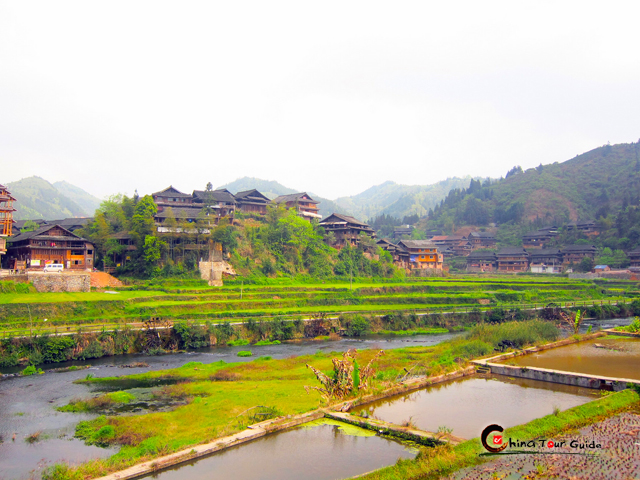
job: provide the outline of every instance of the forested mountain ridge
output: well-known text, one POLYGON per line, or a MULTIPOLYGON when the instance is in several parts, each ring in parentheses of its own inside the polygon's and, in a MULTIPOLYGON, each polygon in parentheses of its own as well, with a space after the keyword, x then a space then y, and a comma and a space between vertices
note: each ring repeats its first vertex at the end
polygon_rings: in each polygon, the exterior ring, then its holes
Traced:
POLYGON ((361 220, 369 219, 381 215, 389 215, 399 218, 410 215, 424 216, 429 210, 437 205, 447 194, 452 189, 460 189, 468 187, 472 177, 468 176, 463 178, 453 177, 431 185, 403 185, 390 181, 372 187, 357 195, 337 198, 334 202, 361 220))
POLYGON ((66 182, 57 182, 55 185, 37 176, 33 176, 14 182, 7 183, 7 187, 16 199, 14 216, 15 220, 36 219, 54 220, 71 217, 83 217, 92 216, 100 201, 83 190, 66 182))
POLYGON ((450 230, 454 227, 466 224, 480 225, 512 223, 517 224, 529 223, 536 226, 553 225, 560 226, 567 223, 603 219, 628 205, 637 205, 640 201, 640 146, 637 142, 629 144, 606 145, 585 153, 565 162, 543 165, 524 171, 519 167, 515 167, 507 173, 506 178, 495 181, 472 181, 468 189, 451 191, 445 200, 429 213, 429 224, 450 230))

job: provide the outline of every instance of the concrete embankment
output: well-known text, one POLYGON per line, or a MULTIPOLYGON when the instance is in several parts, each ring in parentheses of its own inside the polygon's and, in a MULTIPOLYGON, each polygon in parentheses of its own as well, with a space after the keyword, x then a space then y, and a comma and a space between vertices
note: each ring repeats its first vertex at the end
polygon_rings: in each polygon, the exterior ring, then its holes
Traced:
POLYGON ((489 369, 491 373, 515 377, 594 389, 600 389, 616 391, 624 390, 629 383, 640 385, 639 380, 564 371, 560 370, 526 366, 516 366, 499 363, 514 357, 531 354, 558 347, 606 336, 609 332, 596 332, 598 333, 583 336, 579 339, 571 338, 536 347, 528 348, 518 352, 512 352, 481 360, 473 361, 483 372, 489 369))
POLYGON ((338 412, 326 411, 325 416, 332 419, 375 431, 381 434, 391 436, 429 446, 434 446, 440 443, 449 443, 455 445, 467 440, 450 434, 439 435, 435 433, 422 430, 411 427, 405 427, 376 419, 357 417, 344 412, 338 412))

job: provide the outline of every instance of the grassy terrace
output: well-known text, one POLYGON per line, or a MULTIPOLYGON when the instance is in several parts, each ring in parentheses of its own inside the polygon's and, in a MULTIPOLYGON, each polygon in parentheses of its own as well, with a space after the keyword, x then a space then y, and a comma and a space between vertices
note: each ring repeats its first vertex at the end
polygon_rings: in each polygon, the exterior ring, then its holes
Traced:
POLYGON ((5 335, 20 335, 30 330, 35 323, 38 332, 73 331, 79 327, 97 329, 127 324, 138 325, 143 319, 158 315, 166 319, 223 322, 241 321, 249 317, 268 319, 278 315, 307 317, 319 312, 335 315, 345 312, 380 314, 396 311, 413 311, 421 313, 461 312, 497 308, 533 308, 543 306, 551 302, 562 304, 577 302, 581 304, 619 302, 628 302, 637 296, 637 285, 631 282, 615 282, 610 285, 556 278, 522 277, 462 277, 427 279, 413 279, 403 282, 373 282, 369 280, 353 282, 299 283, 280 280, 268 285, 227 285, 223 287, 208 287, 206 283, 195 280, 183 281, 168 281, 161 284, 150 283, 108 290, 115 293, 100 292, 78 293, 0 293, 0 325, 5 335))
MULTIPOLYGON (((153 398, 172 403, 184 403, 168 411, 134 415, 102 416, 78 424, 76 434, 91 444, 120 446, 119 452, 106 459, 91 461, 77 467, 56 467, 57 480, 91 478, 236 432, 259 420, 251 417, 252 408, 260 406, 266 417, 303 413, 327 405, 327 401, 315 390, 306 391, 304 386, 320 386, 306 364, 310 364, 326 373, 332 372, 332 358, 340 355, 320 353, 279 360, 260 358, 248 363, 216 363, 207 365, 191 362, 179 368, 128 376, 83 380, 107 392, 95 398, 76 399, 61 409, 68 411, 102 413, 103 409, 137 401, 134 394, 144 387, 152 389, 153 398)), ((471 359, 491 354, 500 341, 509 340, 520 346, 547 342, 556 338, 559 332, 552 324, 540 321, 506 323, 498 326, 483 325, 474 328, 464 337, 430 347, 415 347, 388 351, 377 360, 367 393, 376 393, 395 385, 410 369, 413 375, 435 375, 465 367, 471 359)), ((366 349, 357 353, 359 365, 363 368, 377 352, 366 349)), ((355 391, 345 399, 363 394, 355 391)))

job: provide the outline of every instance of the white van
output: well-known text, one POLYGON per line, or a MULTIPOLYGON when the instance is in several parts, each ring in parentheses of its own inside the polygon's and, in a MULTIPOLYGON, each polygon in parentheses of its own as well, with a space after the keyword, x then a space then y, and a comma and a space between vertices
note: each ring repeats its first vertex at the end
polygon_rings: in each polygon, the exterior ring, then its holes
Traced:
POLYGON ((64 268, 63 264, 59 264, 53 263, 55 264, 49 264, 44 267, 44 272, 47 273, 52 272, 56 272, 61 273, 64 269, 64 268))

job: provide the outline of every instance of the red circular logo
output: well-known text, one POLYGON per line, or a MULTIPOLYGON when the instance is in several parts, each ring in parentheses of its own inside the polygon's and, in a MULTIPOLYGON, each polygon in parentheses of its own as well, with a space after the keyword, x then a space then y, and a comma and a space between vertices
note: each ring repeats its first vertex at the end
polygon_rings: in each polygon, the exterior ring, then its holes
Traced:
POLYGON ((549 440, 547 444, 548 448, 553 448, 554 444, 553 441, 549 440))

